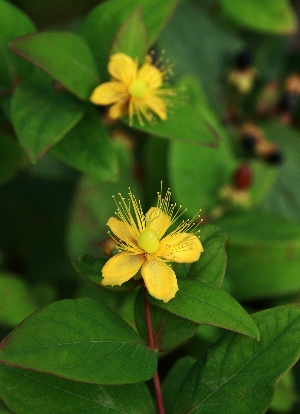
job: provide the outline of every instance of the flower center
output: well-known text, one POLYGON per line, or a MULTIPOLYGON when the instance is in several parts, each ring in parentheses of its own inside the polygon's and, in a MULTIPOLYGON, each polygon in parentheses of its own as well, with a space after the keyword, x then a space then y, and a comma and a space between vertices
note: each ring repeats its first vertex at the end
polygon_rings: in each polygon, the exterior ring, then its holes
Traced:
POLYGON ((141 79, 135 79, 131 84, 129 87, 129 92, 131 96, 135 97, 142 98, 146 95, 148 88, 146 82, 141 79))
POLYGON ((158 236, 155 231, 150 228, 151 227, 146 227, 146 229, 142 231, 138 237, 137 242, 138 246, 142 249, 147 253, 152 253, 156 252, 159 246, 159 240, 158 236))

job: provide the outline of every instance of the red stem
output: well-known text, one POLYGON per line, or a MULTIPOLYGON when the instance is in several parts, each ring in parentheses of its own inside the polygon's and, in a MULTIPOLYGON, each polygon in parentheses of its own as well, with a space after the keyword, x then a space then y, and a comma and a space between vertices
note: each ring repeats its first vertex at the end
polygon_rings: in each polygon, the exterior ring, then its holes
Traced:
MULTIPOLYGON (((155 351, 154 339, 153 335, 151 319, 151 315, 150 306, 147 297, 147 291, 145 286, 143 287, 144 293, 144 300, 146 319, 148 335, 148 341, 149 347, 155 351)), ((162 393, 159 376, 158 371, 156 371, 153 377, 153 380, 155 392, 158 411, 159 414, 165 414, 165 412, 162 393)))

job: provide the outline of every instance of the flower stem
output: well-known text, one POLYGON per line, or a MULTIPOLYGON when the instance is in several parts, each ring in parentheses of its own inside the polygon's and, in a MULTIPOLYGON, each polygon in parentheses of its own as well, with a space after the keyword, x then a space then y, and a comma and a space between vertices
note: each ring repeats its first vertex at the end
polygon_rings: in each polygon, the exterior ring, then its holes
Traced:
MULTIPOLYGON (((147 291, 145 286, 143 287, 144 293, 144 299, 145 311, 147 327, 148 335, 148 343, 150 348, 154 350, 155 350, 154 340, 153 335, 151 319, 151 314, 149 302, 147 298, 147 291)), ((165 412, 162 393, 159 376, 158 371, 156 371, 153 377, 153 380, 155 392, 158 411, 159 414, 165 414, 165 412)))

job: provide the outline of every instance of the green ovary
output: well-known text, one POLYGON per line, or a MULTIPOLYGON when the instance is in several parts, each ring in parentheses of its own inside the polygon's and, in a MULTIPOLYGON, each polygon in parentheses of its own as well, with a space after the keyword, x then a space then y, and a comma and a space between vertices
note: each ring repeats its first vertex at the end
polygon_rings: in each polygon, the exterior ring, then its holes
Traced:
POLYGON ((129 92, 131 96, 139 98, 143 98, 146 94, 148 89, 146 82, 140 79, 135 79, 129 87, 129 92))
POLYGON ((155 231, 150 228, 145 227, 147 228, 146 229, 140 233, 139 238, 138 236, 137 242, 138 246, 142 249, 147 253, 152 253, 156 252, 159 246, 159 239, 155 231))

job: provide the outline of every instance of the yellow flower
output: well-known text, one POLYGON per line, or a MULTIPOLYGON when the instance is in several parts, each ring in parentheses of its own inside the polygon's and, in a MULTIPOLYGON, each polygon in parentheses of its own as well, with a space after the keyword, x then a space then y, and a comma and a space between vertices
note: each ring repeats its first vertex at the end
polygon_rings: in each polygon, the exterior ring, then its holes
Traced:
POLYGON ((108 115, 113 119, 117 119, 125 115, 129 115, 130 125, 132 125, 133 116, 136 114, 141 125, 143 125, 143 117, 150 122, 153 118, 153 113, 163 120, 167 120, 167 113, 166 108, 169 102, 167 96, 171 96, 175 93, 170 89, 162 89, 164 76, 167 71, 163 72, 157 67, 153 65, 151 57, 147 56, 144 64, 139 69, 137 59, 134 60, 130 57, 122 53, 116 53, 111 56, 108 66, 108 71, 112 77, 111 81, 102 84, 95 88, 90 98, 94 104, 103 105, 112 105, 109 109, 108 115))
POLYGON ((141 275, 148 291, 154 298, 162 300, 166 303, 176 295, 178 287, 175 273, 167 262, 188 263, 197 261, 200 257, 203 247, 195 231, 197 215, 191 220, 183 220, 176 229, 165 235, 170 226, 178 219, 180 208, 175 212, 176 204, 170 204, 170 190, 168 189, 164 197, 159 192, 157 205, 144 214, 140 203, 130 191, 128 205, 120 193, 121 201, 117 202, 117 210, 116 215, 120 218, 110 217, 107 223, 117 244, 118 248, 121 252, 110 258, 102 268, 103 279, 101 284, 110 286, 120 285, 132 278, 141 268, 141 275))

